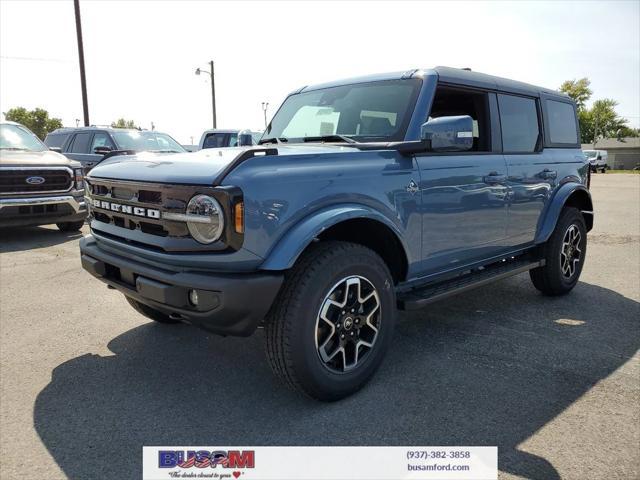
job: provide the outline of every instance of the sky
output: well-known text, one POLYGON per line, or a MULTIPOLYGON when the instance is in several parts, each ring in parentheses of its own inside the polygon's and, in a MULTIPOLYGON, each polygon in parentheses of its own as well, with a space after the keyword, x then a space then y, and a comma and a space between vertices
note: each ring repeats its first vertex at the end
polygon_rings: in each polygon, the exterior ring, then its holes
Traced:
MULTIPOLYGON (((264 129, 262 102, 269 102, 268 119, 291 91, 306 85, 367 74, 443 65, 461 67, 556 89, 566 79, 589 77, 594 99, 612 98, 618 101, 617 113, 629 119, 629 126, 640 127, 640 1, 537 2, 419 2, 381 1, 331 2, 114 1, 80 0, 91 125, 106 125, 121 117, 134 120, 140 126, 166 132, 184 144, 196 143, 204 130, 211 127, 211 90, 207 75, 195 75, 196 67, 207 68, 209 60, 214 60, 218 128, 264 129)), ((73 1, 0 0, 0 112, 16 106, 44 108, 68 126, 83 118, 73 1)))

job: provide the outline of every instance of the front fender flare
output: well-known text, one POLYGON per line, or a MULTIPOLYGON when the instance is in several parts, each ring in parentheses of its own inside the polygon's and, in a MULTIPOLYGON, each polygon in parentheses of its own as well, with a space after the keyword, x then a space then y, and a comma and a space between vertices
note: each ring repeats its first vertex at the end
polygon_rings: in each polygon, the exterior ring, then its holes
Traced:
POLYGON ((375 209, 360 204, 345 204, 347 205, 334 206, 318 211, 294 225, 283 235, 267 255, 264 263, 259 268, 263 270, 284 270, 292 267, 300 255, 314 239, 324 231, 337 224, 350 219, 363 218, 379 221, 393 231, 406 253, 408 251, 400 229, 394 222, 375 209))
POLYGON ((570 198, 575 194, 585 196, 587 203, 580 208, 586 214, 593 216, 593 206, 591 196, 589 191, 584 185, 572 182, 566 183, 560 187, 554 196, 549 200, 547 208, 544 210, 539 223, 535 239, 535 243, 542 243, 546 242, 553 232, 562 211, 570 198))

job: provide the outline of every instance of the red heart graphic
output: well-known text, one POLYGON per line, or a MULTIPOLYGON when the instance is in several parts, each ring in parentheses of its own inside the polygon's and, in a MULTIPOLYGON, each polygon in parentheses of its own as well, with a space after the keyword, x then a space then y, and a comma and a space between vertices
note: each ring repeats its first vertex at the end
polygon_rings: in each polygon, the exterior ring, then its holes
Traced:
POLYGON ((241 472, 239 471, 235 471, 231 473, 233 474, 232 475, 237 479, 241 474, 241 472))

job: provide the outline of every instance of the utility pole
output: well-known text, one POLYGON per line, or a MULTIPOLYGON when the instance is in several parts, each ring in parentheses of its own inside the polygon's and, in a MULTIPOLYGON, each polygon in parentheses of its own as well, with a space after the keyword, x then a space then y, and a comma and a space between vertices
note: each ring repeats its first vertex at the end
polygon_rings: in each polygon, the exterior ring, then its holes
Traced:
POLYGON ((265 130, 267 127, 267 111, 269 103, 267 102, 262 102, 262 108, 264 116, 264 122, 265 130))
POLYGON ((215 92, 214 62, 210 60, 210 71, 204 70, 198 67, 195 72, 196 75, 200 75, 202 72, 206 73, 210 75, 211 83, 212 107, 213 124, 213 128, 216 129, 217 127, 216 111, 215 92))
POLYGON ((596 149, 597 137, 598 119, 597 113, 596 112, 595 118, 594 129, 593 148, 595 151, 596 149))
POLYGON ((81 77, 81 84, 83 107, 84 123, 85 127, 90 125, 89 118, 87 94, 86 81, 84 57, 84 53, 83 44, 81 22, 79 0, 74 0, 75 16, 78 49, 80 73, 81 77))

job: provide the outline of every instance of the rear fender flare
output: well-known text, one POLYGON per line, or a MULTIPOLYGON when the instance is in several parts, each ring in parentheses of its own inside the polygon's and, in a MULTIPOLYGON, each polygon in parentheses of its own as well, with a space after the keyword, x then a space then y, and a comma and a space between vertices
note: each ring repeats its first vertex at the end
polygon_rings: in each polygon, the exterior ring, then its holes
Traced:
POLYGON ((576 203, 583 214, 587 223, 588 231, 593 224, 593 205, 590 193, 583 184, 573 183, 567 183, 560 187, 548 204, 541 217, 538 227, 535 239, 535 243, 542 243, 546 242, 553 232, 563 209, 568 203, 572 204, 576 203))

